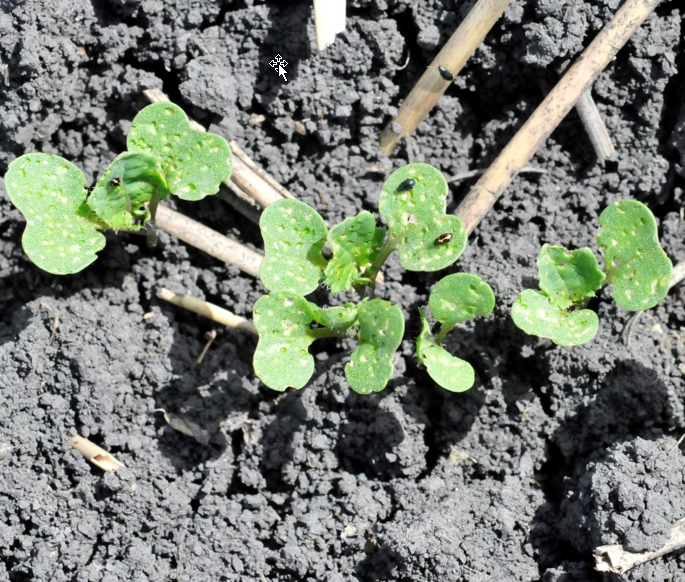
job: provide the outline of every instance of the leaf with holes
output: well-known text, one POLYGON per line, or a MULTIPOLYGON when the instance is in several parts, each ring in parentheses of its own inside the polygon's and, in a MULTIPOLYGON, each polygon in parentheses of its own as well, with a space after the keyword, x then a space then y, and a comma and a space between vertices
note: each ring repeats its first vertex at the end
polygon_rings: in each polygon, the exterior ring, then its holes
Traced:
POLYGON ((325 270, 324 283, 330 286, 333 293, 347 291, 354 285, 370 283, 369 279, 362 276, 364 270, 370 266, 376 258, 385 238, 386 230, 376 226, 375 218, 371 213, 364 211, 355 216, 348 218, 331 230, 328 235, 328 243, 332 252, 332 256, 325 270))
POLYGON ((195 201, 218 192, 221 184, 229 179, 232 171, 231 150, 225 139, 218 135, 193 129, 187 116, 181 108, 171 103, 166 102, 151 104, 139 112, 134 119, 127 140, 128 151, 149 154, 159 159, 170 192, 182 199, 195 201))
POLYGON ((635 200, 622 200, 607 207, 600 215, 599 223, 603 230, 597 235, 598 248, 604 257, 607 281, 614 284, 613 295, 618 305, 630 311, 639 311, 653 307, 663 300, 668 291, 672 272, 672 263, 659 244, 656 220, 647 206, 635 200))
POLYGON ((148 204, 154 195, 165 200, 169 194, 158 159, 146 154, 126 152, 116 157, 87 198, 87 203, 96 216, 110 228, 118 230, 124 227, 130 230, 140 230, 150 219, 148 204))
POLYGON ((259 339, 252 363, 256 374, 269 388, 282 392, 289 387, 299 389, 305 386, 314 372, 314 359, 307 349, 315 339, 308 334, 311 324, 314 320, 311 304, 301 296, 288 292, 276 292, 259 298, 253 307, 253 322, 259 333, 259 339))
POLYGON ((391 235, 397 240, 401 264, 405 269, 415 271, 435 271, 445 268, 455 262, 465 249, 467 236, 463 222, 456 216, 446 214, 447 183, 440 171, 426 163, 408 164, 392 173, 383 186, 379 202, 380 213, 388 223, 391 235))
POLYGON ((494 308, 495 302, 495 296, 492 288, 478 276, 465 273, 458 273, 446 276, 436 284, 431 292, 429 300, 429 308, 434 317, 442 324, 451 328, 458 323, 466 321, 478 316, 485 316, 490 314, 494 308))
POLYGON ((97 259, 97 254, 105 245, 105 237, 97 230, 98 224, 85 204, 87 194, 85 176, 77 167, 59 156, 36 153, 21 156, 11 163, 5 176, 5 187, 10 200, 26 218, 27 225, 22 238, 22 246, 32 262, 42 269, 53 274, 73 274, 83 269, 97 259))
POLYGON ((597 334, 599 321, 596 313, 591 310, 583 309, 567 312, 543 293, 535 290, 524 290, 512 307, 511 313, 514 323, 527 334, 550 339, 559 346, 574 346, 588 342, 597 334))
POLYGON ((476 380, 473 368, 469 363, 450 354, 443 348, 437 344, 431 332, 430 325, 422 308, 420 312, 422 323, 422 330, 416 341, 417 356, 420 362, 425 366, 428 373, 437 384, 446 389, 453 392, 463 392, 471 388, 476 380))
POLYGON ((278 201, 267 207, 262 214, 260 221, 260 228, 264 242, 265 256, 260 269, 260 278, 265 286, 271 291, 289 291, 303 295, 310 293, 315 290, 321 280, 326 262, 321 253, 323 249, 328 231, 325 222, 315 210, 303 202, 288 199, 278 201))
POLYGON ((358 312, 358 320, 359 326, 358 338, 359 344, 351 356, 351 360, 345 367, 345 374, 351 388, 356 392, 363 394, 382 391, 391 377, 394 369, 392 359, 401 342, 404 332, 404 320, 402 312, 398 307, 386 301, 378 299, 374 299, 360 304, 358 312))
POLYGON ((570 251, 563 247, 545 244, 542 248, 537 261, 539 276, 540 289, 549 297, 550 301, 563 309, 567 308, 574 304, 582 304, 594 296, 597 290, 601 289, 605 279, 605 275, 600 268, 594 253, 588 248, 582 248, 570 251))
POLYGON ((355 324, 357 318, 358 306, 352 303, 347 303, 342 306, 337 306, 326 308, 322 308, 314 304, 310 303, 314 319, 319 324, 330 329, 337 330, 347 330, 355 324))

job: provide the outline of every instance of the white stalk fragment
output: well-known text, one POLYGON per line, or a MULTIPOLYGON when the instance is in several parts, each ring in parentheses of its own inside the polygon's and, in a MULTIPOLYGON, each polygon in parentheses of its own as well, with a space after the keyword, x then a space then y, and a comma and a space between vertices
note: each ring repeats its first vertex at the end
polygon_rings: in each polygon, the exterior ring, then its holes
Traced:
POLYGON ((314 9, 317 43, 318 50, 321 51, 334 42, 336 34, 344 31, 346 18, 346 0, 314 0, 314 9))
POLYGON ((181 295, 164 288, 159 288, 156 295, 163 300, 198 314, 208 318, 216 322, 231 328, 241 329, 258 336, 258 332, 250 320, 234 314, 223 308, 189 295, 181 295))
POLYGON ((122 463, 115 459, 111 454, 92 442, 85 438, 77 435, 70 439, 70 445, 83 455, 85 459, 104 471, 108 472, 112 472, 125 466, 122 463))
POLYGON ((676 522, 671 530, 671 537, 662 547, 652 551, 647 551, 635 553, 624 550, 620 544, 600 546, 594 552, 594 556, 596 561, 595 570, 599 572, 609 572, 622 574, 635 567, 649 561, 666 555, 672 552, 680 550, 685 546, 685 518, 676 522))

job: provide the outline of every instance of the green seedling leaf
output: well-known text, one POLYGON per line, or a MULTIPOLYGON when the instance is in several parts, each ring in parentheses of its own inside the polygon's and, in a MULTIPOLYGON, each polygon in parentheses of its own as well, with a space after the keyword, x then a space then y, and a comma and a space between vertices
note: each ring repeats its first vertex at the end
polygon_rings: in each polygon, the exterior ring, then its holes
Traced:
POLYGON ((423 309, 421 308, 422 330, 417 340, 417 353, 419 360, 426 368, 428 373, 435 382, 442 387, 452 392, 463 392, 471 388, 475 381, 475 372, 469 363, 450 354, 435 342, 431 332, 430 326, 423 309))
POLYGON ((148 204, 155 195, 163 199, 167 198, 168 192, 158 159, 146 154, 125 152, 115 159, 88 197, 87 203, 91 210, 110 228, 118 230, 124 227, 130 230, 140 230, 150 219, 148 204))
POLYGON ((360 327, 358 335, 359 344, 351 356, 351 360, 345 367, 345 374, 351 388, 356 392, 364 395, 381 391, 385 388, 393 372, 392 358, 400 344, 404 333, 404 319, 400 308, 386 301, 378 299, 373 299, 360 305, 358 311, 358 320, 360 327))
POLYGON ((105 237, 97 229, 98 225, 89 218, 90 213, 85 206, 87 191, 85 187, 86 178, 78 168, 60 156, 38 153, 33 153, 19 157, 9 165, 5 178, 6 191, 11 201, 26 218, 27 225, 22 238, 22 246, 32 262, 42 269, 53 274, 70 274, 78 272, 96 260, 97 254, 105 245, 105 237))
POLYGON ((217 193, 221 183, 229 179, 232 171, 231 154, 230 148, 225 139, 215 134, 197 131, 192 128, 188 118, 181 108, 171 103, 166 102, 152 104, 141 110, 134 119, 127 140, 128 151, 149 154, 158 158, 170 192, 185 200, 199 200, 208 195, 217 193))
POLYGON ((355 324, 357 319, 358 306, 352 303, 348 303, 342 306, 338 306, 326 308, 322 308, 314 304, 310 303, 314 319, 318 323, 325 327, 335 330, 347 330, 355 324))
POLYGON ((591 310, 585 309, 574 311, 566 311, 543 293, 533 290, 524 290, 512 307, 511 315, 515 324, 527 334, 550 339, 559 346, 571 346, 583 344, 591 340, 597 333, 599 321, 596 313, 591 310))
POLYGON ((391 236, 397 238, 401 265, 406 269, 414 271, 436 271, 445 268, 457 260, 465 249, 467 236, 463 222, 456 216, 446 214, 447 183, 439 170, 427 164, 419 163, 407 165, 393 172, 383 185, 379 203, 379 211, 389 225, 391 236))
POLYGON ((633 312, 648 309, 659 303, 667 295, 672 271, 672 263, 660 246, 658 239, 656 221, 650 210, 643 204, 634 200, 622 200, 607 207, 600 216, 599 223, 603 230, 597 235, 598 248, 604 257, 608 282, 614 283, 613 296, 618 305, 633 312))
POLYGON ((328 235, 328 243, 332 252, 332 256, 325 270, 324 283, 330 286, 333 293, 347 291, 354 285, 371 283, 369 279, 362 276, 363 271, 371 265, 382 247, 386 232, 385 228, 377 227, 375 219, 371 213, 364 211, 355 216, 348 218, 331 230, 328 235))
POLYGON ((307 349, 314 340, 308 333, 314 317, 310 303, 301 296, 287 292, 276 292, 259 298, 253 307, 253 322, 259 333, 259 339, 253 361, 255 373, 269 388, 282 392, 289 387, 299 389, 305 386, 314 372, 314 359, 307 349))
POLYGON ((260 228, 264 240, 265 256, 260 269, 260 278, 265 286, 271 291, 288 291, 302 295, 310 293, 316 289, 322 277, 322 270, 326 263, 321 253, 323 249, 328 231, 325 222, 315 210, 303 202, 289 199, 278 201, 268 206, 261 215, 260 228))
POLYGON ((551 302, 563 309, 567 308, 574 304, 581 304, 594 296, 596 291, 602 287, 605 277, 593 252, 588 248, 582 248, 570 251, 563 247, 544 244, 537 260, 539 275, 540 288, 549 297, 551 302))
POLYGON ((434 317, 443 325, 451 327, 458 323, 469 320, 477 316, 485 316, 490 314, 494 308, 495 302, 495 296, 491 287, 476 275, 464 273, 458 273, 446 276, 436 284, 431 292, 429 300, 429 308, 434 317))

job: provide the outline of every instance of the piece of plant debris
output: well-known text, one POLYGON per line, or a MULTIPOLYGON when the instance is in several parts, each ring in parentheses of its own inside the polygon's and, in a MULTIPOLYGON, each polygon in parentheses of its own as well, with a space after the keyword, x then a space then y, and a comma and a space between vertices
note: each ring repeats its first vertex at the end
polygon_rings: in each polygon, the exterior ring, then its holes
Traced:
POLYGON ((598 221, 603 230, 596 236, 599 250, 604 257, 605 269, 601 269, 595 256, 588 247, 571 251, 559 246, 543 245, 537 260, 540 290, 524 290, 512 307, 511 314, 515 324, 528 334, 550 339, 560 346, 573 346, 589 342, 597 334, 599 322, 596 312, 584 308, 590 299, 606 284, 613 283, 613 297, 619 306, 630 311, 640 311, 652 308, 664 299, 668 291, 673 267, 670 260, 659 244, 656 221, 650 210, 643 203, 633 200, 623 200, 612 204, 603 211, 598 221))
MULTIPOLYGON (((398 250, 401 266, 410 271, 438 271, 454 263, 466 248, 466 235, 463 223, 458 217, 446 214, 447 183, 441 173, 432 166, 420 163, 408 165, 394 172, 383 185, 378 207, 389 228, 378 227, 373 214, 364 211, 329 229, 316 211, 302 202, 291 200, 278 201, 265 209, 260 222, 266 252, 259 276, 271 293, 255 302, 252 320, 260 335, 254 359, 255 372, 268 387, 281 391, 289 387, 303 388, 314 373, 314 359, 308 348, 315 340, 327 337, 353 337, 359 342, 345 368, 345 375, 352 389, 362 395, 384 390, 393 373, 393 357, 404 336, 404 316, 399 307, 383 299, 374 298, 377 274, 391 253, 398 250), (304 298, 322 283, 334 294, 355 289, 361 297, 361 302, 323 308, 304 298), (326 242, 333 254, 327 261, 322 252, 326 242)), ((488 285, 474 275, 450 275, 437 284, 430 303, 431 312, 444 325, 435 339, 425 327, 417 343, 419 357, 435 381, 450 391, 464 391, 474 384, 474 374, 470 365, 449 355, 440 345, 445 336, 458 322, 492 312, 495 297, 488 285)))
POLYGON ((86 188, 86 178, 78 168, 62 157, 43 153, 33 153, 20 156, 9 165, 5 178, 6 191, 11 201, 25 216, 27 223, 22 239, 23 248, 28 256, 38 267, 52 274, 72 274, 80 271, 97 259, 97 254, 106 244, 101 230, 140 231, 153 221, 158 203, 173 194, 184 200, 199 200, 218 191, 220 184, 231 176, 231 150, 226 140, 217 135, 194 130, 182 109, 171 103, 155 103, 144 108, 134 118, 127 140, 127 151, 117 156, 90 193, 86 188))

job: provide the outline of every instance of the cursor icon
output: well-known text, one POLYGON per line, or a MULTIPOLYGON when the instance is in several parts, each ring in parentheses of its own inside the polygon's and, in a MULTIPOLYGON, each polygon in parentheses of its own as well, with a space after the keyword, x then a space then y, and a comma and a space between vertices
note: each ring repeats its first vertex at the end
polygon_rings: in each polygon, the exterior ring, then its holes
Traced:
POLYGON ((284 80, 287 82, 286 74, 286 70, 281 66, 279 64, 279 68, 278 72, 279 76, 283 76, 284 80))

